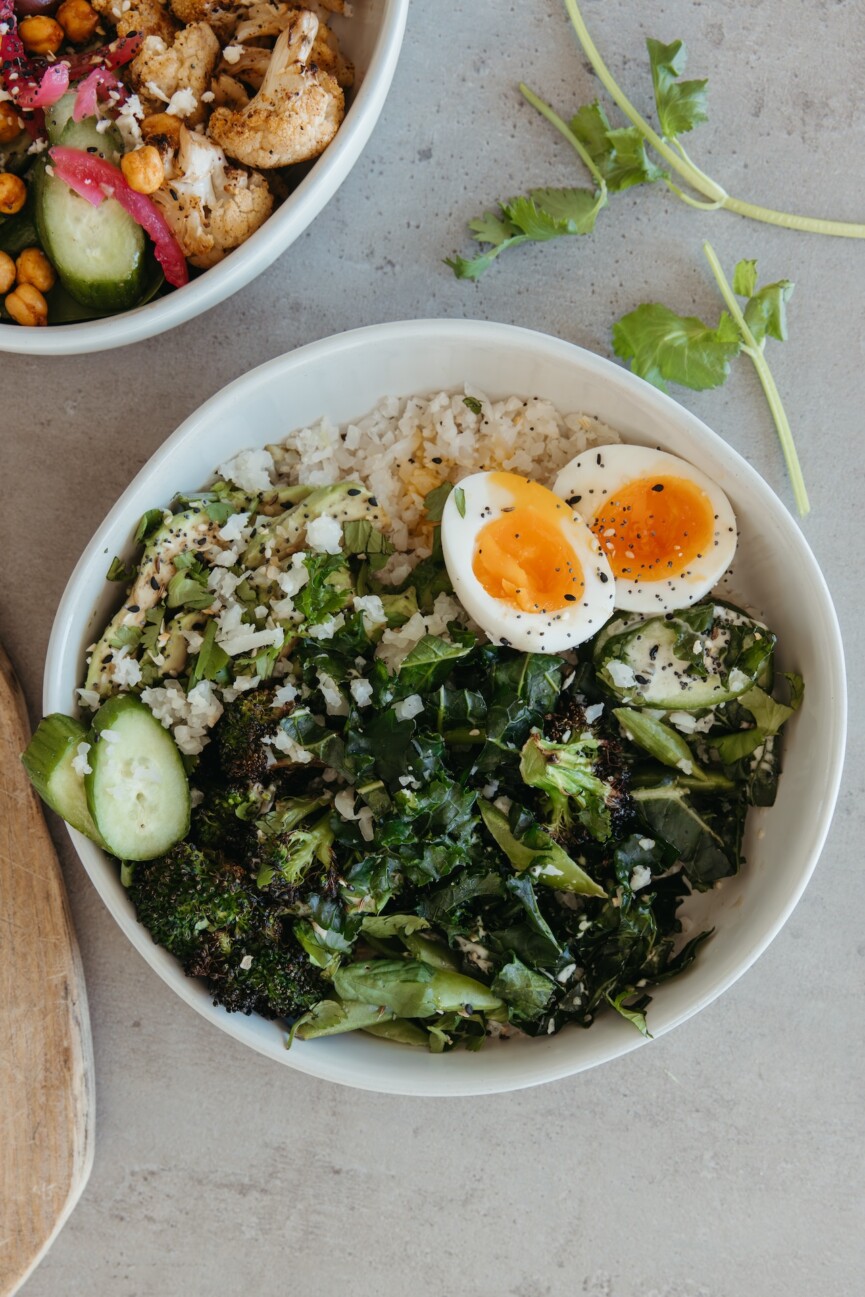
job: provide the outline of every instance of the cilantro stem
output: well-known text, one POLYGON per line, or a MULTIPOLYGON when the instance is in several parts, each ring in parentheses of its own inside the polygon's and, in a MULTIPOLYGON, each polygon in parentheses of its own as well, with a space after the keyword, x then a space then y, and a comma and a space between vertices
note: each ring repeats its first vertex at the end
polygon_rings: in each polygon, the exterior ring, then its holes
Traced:
POLYGON ((775 382, 765 358, 762 347, 755 339, 748 325, 711 245, 705 241, 703 250, 725 303, 743 338, 743 350, 752 360, 772 414, 778 434, 791 482, 799 515, 805 517, 811 509, 790 425, 775 382))
POLYGON ((604 179, 586 148, 560 116, 524 83, 520 83, 519 88, 524 97, 571 145, 581 159, 594 180, 599 193, 599 206, 603 206, 607 196, 607 187, 604 179))
MULTIPOLYGON (((597 76, 612 99, 664 161, 694 189, 720 207, 746 217, 785 228, 840 237, 865 238, 865 224, 802 216, 774 210, 732 197, 688 158, 684 148, 675 141, 678 152, 651 127, 622 91, 604 62, 588 31, 576 0, 564 0, 567 12, 578 39, 597 76)), ((702 206, 697 200, 689 199, 673 185, 669 185, 672 191, 692 206, 702 206)))

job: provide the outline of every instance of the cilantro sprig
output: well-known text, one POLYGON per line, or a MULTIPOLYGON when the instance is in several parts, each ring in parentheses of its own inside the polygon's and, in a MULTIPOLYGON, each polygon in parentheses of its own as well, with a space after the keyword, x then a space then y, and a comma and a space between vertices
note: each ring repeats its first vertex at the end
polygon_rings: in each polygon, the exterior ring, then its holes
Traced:
POLYGON ((731 361, 740 354, 747 355, 755 367, 772 415, 784 454, 798 510, 803 517, 810 507, 790 425, 776 384, 763 352, 768 336, 784 342, 787 338, 786 306, 795 286, 786 279, 758 287, 756 260, 741 260, 736 266, 731 287, 710 244, 704 242, 703 249, 727 309, 722 312, 715 328, 692 316, 682 316, 660 303, 645 303, 621 318, 613 327, 613 349, 620 358, 629 362, 632 370, 664 391, 668 381, 697 391, 719 387, 729 375, 731 361))
POLYGON ((565 138, 581 158, 595 183, 595 188, 539 188, 499 203, 499 212, 488 212, 468 223, 470 231, 483 250, 473 258, 454 257, 446 261, 458 277, 477 280, 504 250, 529 242, 543 242, 560 236, 589 234, 609 196, 637 185, 662 183, 686 204, 705 212, 724 209, 755 220, 795 230, 853 238, 865 238, 865 224, 837 221, 777 211, 731 196, 690 158, 680 138, 708 119, 707 79, 682 79, 688 52, 680 39, 668 44, 652 39, 646 40, 659 130, 655 129, 628 99, 605 64, 590 35, 576 0, 563 0, 575 33, 599 80, 630 125, 614 125, 599 100, 581 107, 567 123, 524 83, 519 86, 522 94, 565 138))

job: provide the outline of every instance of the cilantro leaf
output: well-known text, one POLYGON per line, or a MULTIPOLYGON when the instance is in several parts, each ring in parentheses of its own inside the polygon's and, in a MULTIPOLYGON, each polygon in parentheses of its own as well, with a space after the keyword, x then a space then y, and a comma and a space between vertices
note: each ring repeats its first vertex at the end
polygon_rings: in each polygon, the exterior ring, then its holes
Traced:
POLYGON ((681 316, 659 303, 642 304, 613 325, 613 345, 616 356, 629 361, 631 370, 665 391, 667 382, 674 382, 694 390, 704 390, 718 387, 728 378, 730 362, 740 351, 742 343, 737 327, 726 311, 722 314, 717 328, 712 328, 696 317, 681 316))
POLYGON ((762 287, 757 293, 750 297, 744 312, 745 320, 756 341, 760 344, 768 335, 780 341, 787 341, 786 303, 793 294, 794 284, 785 279, 762 287))
POLYGON ((636 127, 613 129, 600 103, 596 100, 592 104, 581 107, 569 123, 569 128, 586 149, 603 177, 609 192, 614 193, 642 183, 652 183, 666 178, 666 171, 651 161, 646 151, 645 140, 636 127))
POLYGON ((577 235, 591 233, 599 210, 599 197, 593 190, 578 188, 540 188, 531 190, 528 196, 512 200, 505 209, 530 240, 545 240, 563 235, 577 235))
POLYGON ((578 188, 541 188, 500 203, 501 217, 489 213, 468 223, 478 243, 491 243, 491 247, 471 260, 458 256, 444 260, 458 278, 476 280, 485 272, 501 252, 529 241, 544 242, 562 236, 588 234, 593 230, 597 215, 604 202, 603 196, 591 190, 578 188))
POLYGON ((735 266, 732 284, 734 294, 750 298, 754 293, 757 286, 757 261, 752 259, 742 259, 735 266))
POLYGON ((663 135, 670 140, 691 130, 700 123, 708 120, 706 88, 707 80, 679 81, 679 76, 684 70, 687 59, 687 49, 679 39, 668 46, 650 37, 647 41, 656 105, 663 135))

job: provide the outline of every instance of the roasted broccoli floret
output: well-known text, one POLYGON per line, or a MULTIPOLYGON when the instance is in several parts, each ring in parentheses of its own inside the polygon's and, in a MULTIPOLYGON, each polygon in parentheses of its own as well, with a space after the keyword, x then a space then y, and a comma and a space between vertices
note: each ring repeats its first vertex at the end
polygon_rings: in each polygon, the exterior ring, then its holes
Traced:
POLYGON ((215 1001, 231 1011, 256 1012, 269 1017, 294 1017, 323 995, 323 985, 283 923, 282 918, 264 896, 246 870, 211 851, 203 850, 183 841, 160 859, 136 865, 129 890, 139 920, 149 929, 154 940, 179 958, 187 975, 204 977, 215 1001))
POLYGON ((549 833, 564 846, 574 846, 588 837, 602 843, 618 832, 631 810, 627 787, 628 776, 617 741, 603 735, 595 725, 587 721, 584 706, 575 698, 569 698, 559 713, 548 721, 546 737, 532 734, 522 748, 520 770, 523 782, 540 790, 549 833))
POLYGON ((256 820, 268 812, 273 802, 274 788, 272 784, 253 783, 209 789, 202 804, 193 812, 192 835, 195 841, 204 846, 218 848, 240 857, 253 850, 257 841, 256 820))
POLYGON ((280 719, 291 710, 291 705, 273 706, 273 689, 259 688, 245 693, 226 705, 224 712, 214 732, 220 769, 230 782, 251 784, 264 781, 268 765, 268 747, 262 742, 265 738, 276 733, 280 719))
POLYGON ((259 925, 261 904, 250 885, 246 872, 239 866, 223 860, 212 852, 200 850, 187 841, 182 841, 162 857, 136 865, 129 890, 138 918, 148 929, 156 942, 167 949, 185 964, 198 950, 203 932, 224 932, 229 940, 242 939, 259 925))
POLYGON ((312 824, 305 826, 300 824, 270 833, 261 833, 255 860, 257 885, 270 896, 291 901, 299 885, 305 881, 309 872, 317 862, 321 872, 327 874, 333 867, 332 845, 334 837, 329 811, 312 824))
POLYGON ((329 989, 294 938, 283 930, 282 920, 273 920, 266 935, 259 940, 250 940, 224 948, 218 933, 203 942, 196 957, 187 969, 188 974, 205 977, 215 996, 215 1002, 223 1005, 229 1012, 256 1013, 269 1018, 278 1017, 293 1019, 328 994, 329 989))

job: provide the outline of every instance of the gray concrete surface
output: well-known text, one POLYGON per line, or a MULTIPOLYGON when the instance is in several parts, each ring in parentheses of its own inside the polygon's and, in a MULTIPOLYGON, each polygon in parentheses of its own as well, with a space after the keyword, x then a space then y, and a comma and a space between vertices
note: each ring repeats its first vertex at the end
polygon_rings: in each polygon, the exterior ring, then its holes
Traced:
MULTIPOLYGON (((567 111, 596 93, 556 0, 414 0, 401 64, 380 125, 355 171, 316 223, 267 275, 212 312, 164 337, 113 354, 39 361, 2 356, 2 637, 18 665, 35 712, 50 621, 73 562, 118 493, 169 432, 204 399, 249 367, 309 340, 352 326, 401 317, 474 316, 534 326, 608 355, 611 322, 641 301, 655 299, 709 317, 718 304, 699 246, 709 236, 725 263, 756 256, 765 277, 796 280, 788 344, 772 344, 772 365, 796 430, 814 510, 804 527, 836 598, 852 666, 852 730, 843 794, 823 859, 801 905, 766 955, 725 997, 676 1032, 598 1071, 534 1091, 472 1101, 412 1101, 352 1092, 282 1070, 223 1036, 183 1005, 136 955, 102 906, 55 823, 88 977, 99 1089, 97 1162, 80 1206, 26 1289, 27 1297, 226 1297, 244 1294, 355 1297, 842 1297, 863 1292, 863 753, 859 648, 863 634, 861 509, 865 245, 793 234, 726 215, 696 214, 662 192, 634 191, 616 199, 592 238, 518 251, 476 287, 454 280, 441 257, 469 247, 464 223, 496 199, 531 185, 570 183, 575 174, 567 149, 515 93, 522 77, 567 111)), ((864 30, 857 0, 740 0, 586 3, 595 38, 639 104, 649 107, 641 44, 646 35, 688 41, 691 75, 710 75, 711 121, 694 140, 694 155, 732 192, 779 207, 862 220, 864 30)), ((721 392, 675 394, 748 457, 787 502, 792 502, 774 432, 753 373, 744 361, 721 392)))

